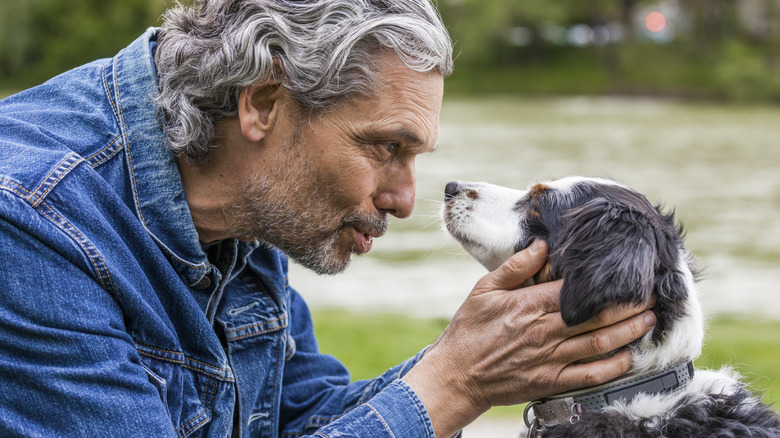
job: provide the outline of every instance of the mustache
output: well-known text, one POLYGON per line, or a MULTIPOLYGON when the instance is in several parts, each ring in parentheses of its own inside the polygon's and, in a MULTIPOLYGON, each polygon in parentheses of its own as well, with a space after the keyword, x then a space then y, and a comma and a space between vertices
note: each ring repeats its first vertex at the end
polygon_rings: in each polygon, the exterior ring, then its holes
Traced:
POLYGON ((343 220, 341 228, 343 229, 353 227, 360 230, 373 231, 383 235, 386 233, 389 223, 389 219, 387 213, 381 212, 377 214, 372 214, 358 211, 354 211, 347 214, 343 220))

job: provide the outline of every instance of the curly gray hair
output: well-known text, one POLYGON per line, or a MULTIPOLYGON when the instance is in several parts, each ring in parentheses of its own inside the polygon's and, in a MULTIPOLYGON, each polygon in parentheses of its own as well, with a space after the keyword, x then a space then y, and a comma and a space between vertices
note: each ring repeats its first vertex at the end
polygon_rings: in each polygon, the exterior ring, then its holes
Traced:
POLYGON ((175 153, 184 155, 193 163, 205 163, 214 141, 216 123, 222 118, 237 115, 238 96, 242 87, 263 80, 278 80, 302 110, 310 115, 326 111, 357 95, 371 95, 375 85, 372 79, 373 65, 378 49, 392 49, 408 67, 418 72, 436 71, 445 76, 453 72, 452 43, 438 13, 428 0, 197 0, 194 6, 179 4, 167 12, 159 37, 155 58, 160 90, 156 103, 165 116, 164 132, 169 146, 175 153))

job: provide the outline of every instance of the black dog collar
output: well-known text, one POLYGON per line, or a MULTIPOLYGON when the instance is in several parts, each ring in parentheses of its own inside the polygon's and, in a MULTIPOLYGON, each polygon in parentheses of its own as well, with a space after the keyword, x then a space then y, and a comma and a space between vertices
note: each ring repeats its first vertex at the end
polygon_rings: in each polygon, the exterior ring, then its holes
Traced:
POLYGON ((583 412, 601 409, 621 399, 628 401, 640 393, 651 394, 660 394, 669 393, 686 387, 691 381, 694 375, 693 361, 684 361, 664 370, 649 375, 633 376, 611 382, 600 386, 562 394, 529 403, 524 411, 524 418, 526 425, 529 429, 529 437, 534 437, 539 428, 547 424, 567 421, 573 424, 577 422, 583 412), (535 418, 529 422, 528 414, 532 408, 535 418))

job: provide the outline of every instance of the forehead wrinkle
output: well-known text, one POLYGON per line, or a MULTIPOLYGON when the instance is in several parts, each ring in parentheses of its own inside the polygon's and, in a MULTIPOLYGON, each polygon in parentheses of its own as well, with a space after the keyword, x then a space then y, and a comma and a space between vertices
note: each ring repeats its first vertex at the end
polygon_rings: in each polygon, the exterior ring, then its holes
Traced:
POLYGON ((383 125, 379 123, 371 123, 363 127, 362 134, 370 140, 381 141, 401 141, 404 146, 408 149, 415 149, 421 152, 432 152, 438 148, 437 143, 422 136, 416 130, 404 124, 395 127, 383 125))

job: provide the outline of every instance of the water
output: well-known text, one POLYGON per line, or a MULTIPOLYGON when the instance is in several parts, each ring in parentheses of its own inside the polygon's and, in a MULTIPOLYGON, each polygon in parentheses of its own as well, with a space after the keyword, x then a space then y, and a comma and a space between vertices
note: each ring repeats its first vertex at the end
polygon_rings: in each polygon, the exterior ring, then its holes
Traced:
POLYGON ((411 219, 393 221, 387 235, 375 241, 372 253, 356 259, 345 274, 323 278, 293 265, 290 280, 313 307, 338 307, 361 311, 401 312, 428 317, 450 317, 485 270, 441 231, 438 214, 446 182, 453 180, 485 181, 522 189, 536 180, 576 174, 612 178, 629 185, 675 211, 687 230, 686 245, 705 269, 699 288, 706 313, 751 314, 780 320, 780 300, 776 290, 780 280, 780 172, 780 149, 775 145, 780 137, 780 108, 755 108, 693 105, 651 100, 584 98, 530 100, 508 99, 445 100, 441 118, 439 152, 418 158, 418 197, 415 213, 411 219))

